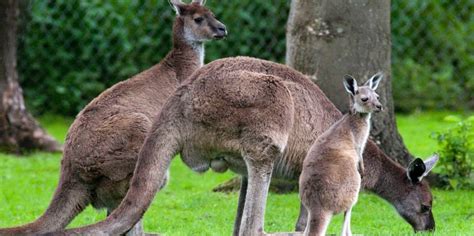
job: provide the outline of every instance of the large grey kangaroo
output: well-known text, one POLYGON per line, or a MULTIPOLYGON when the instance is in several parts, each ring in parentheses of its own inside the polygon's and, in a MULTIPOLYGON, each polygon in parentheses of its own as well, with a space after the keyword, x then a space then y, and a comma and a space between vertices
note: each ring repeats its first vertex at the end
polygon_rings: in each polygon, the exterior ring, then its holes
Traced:
MULTIPOLYGON (((204 55, 204 41, 224 38, 227 33, 225 25, 218 21, 210 10, 203 6, 203 0, 195 0, 190 4, 185 4, 178 0, 169 1, 177 13, 173 28, 173 48, 163 60, 158 64, 128 80, 121 82, 105 91, 96 98, 81 111, 70 128, 66 140, 63 158, 61 164, 61 177, 52 201, 44 214, 32 223, 14 228, 0 229, 0 235, 37 234, 63 229, 66 225, 90 203, 96 208, 106 208, 108 212, 112 212, 119 204, 125 195, 138 157, 138 153, 151 126, 153 118, 163 106, 167 98, 172 95, 182 81, 203 65, 204 55)), ((143 231, 139 221, 130 234, 139 234, 143 231)))
MULTIPOLYGON (((117 209, 103 221, 94 225, 66 231, 66 233, 117 234, 125 232, 140 220, 165 178, 166 172, 172 159, 176 153, 181 153, 182 161, 195 171, 202 172, 208 170, 214 161, 224 162, 229 169, 243 176, 237 216, 233 234, 246 235, 262 234, 264 210, 270 177, 298 179, 303 161, 310 147, 318 137, 342 116, 321 90, 304 75, 286 66, 271 62, 247 57, 237 57, 217 60, 198 70, 184 83, 168 101, 156 118, 141 150, 128 193, 117 209)), ((429 230, 434 228, 434 220, 431 212, 432 198, 428 184, 419 178, 426 173, 418 171, 423 167, 423 161, 409 172, 386 157, 373 141, 368 141, 364 154, 366 165, 363 186, 394 204, 399 213, 417 230, 429 230)), ((306 223, 306 211, 302 208, 298 226, 306 223)))
POLYGON ((362 86, 358 86, 356 81, 352 76, 346 75, 344 79, 344 86, 351 98, 351 112, 345 115, 320 136, 311 147, 304 161, 302 172, 300 176, 299 186, 301 202, 309 213, 308 223, 304 235, 319 236, 326 235, 327 227, 333 215, 344 211, 344 222, 341 236, 351 236, 350 221, 353 206, 357 201, 361 185, 361 176, 364 171, 362 155, 370 132, 370 123, 371 113, 381 111, 382 106, 375 91, 384 75, 376 74, 362 86))

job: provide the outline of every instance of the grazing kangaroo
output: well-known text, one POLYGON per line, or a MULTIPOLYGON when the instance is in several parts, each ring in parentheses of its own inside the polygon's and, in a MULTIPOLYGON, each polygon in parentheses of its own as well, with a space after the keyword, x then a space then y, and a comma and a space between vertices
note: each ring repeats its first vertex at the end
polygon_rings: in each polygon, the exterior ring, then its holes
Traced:
POLYGON ((372 111, 382 111, 382 106, 375 91, 383 77, 383 74, 376 74, 363 85, 359 87, 353 77, 346 75, 344 79, 344 87, 351 96, 351 113, 345 115, 318 138, 312 146, 304 162, 299 184, 301 202, 309 212, 309 218, 304 235, 324 236, 332 216, 344 211, 344 221, 342 235, 351 236, 350 223, 352 208, 356 203, 361 185, 361 177, 364 171, 362 155, 370 132, 370 119, 372 111))
MULTIPOLYGON (((90 203, 96 208, 106 208, 108 212, 112 212, 119 204, 127 192, 130 180, 138 157, 138 153, 151 126, 153 118, 163 106, 168 97, 172 95, 182 81, 203 65, 204 55, 204 41, 224 38, 227 33, 225 25, 218 21, 210 10, 203 6, 203 0, 194 0, 189 4, 185 4, 178 0, 169 1, 177 13, 173 28, 173 48, 160 63, 141 73, 108 89, 96 98, 81 111, 70 128, 66 140, 64 154, 61 164, 61 174, 59 183, 51 203, 45 213, 35 221, 27 225, 5 229, 0 229, 0 235, 37 234, 63 229, 78 214, 90 203)), ((130 234, 141 234, 143 228, 139 221, 130 234)))
MULTIPOLYGON (((270 176, 277 178, 297 179, 301 171, 304 159, 309 149, 316 139, 342 116, 321 90, 304 75, 284 65, 248 57, 237 57, 217 60, 206 65, 189 77, 169 100, 156 118, 141 150, 129 191, 120 205, 106 220, 90 226, 69 230, 65 233, 106 233, 117 234, 129 230, 142 216, 165 179, 165 173, 175 153, 181 153, 181 160, 194 171, 203 172, 213 167, 213 162, 218 160, 220 169, 229 169, 242 175, 242 186, 233 234, 252 235, 263 233, 263 215, 270 176)), ((362 181, 364 186, 393 204, 400 213, 415 229, 424 230, 434 229, 434 220, 431 212, 432 196, 426 181, 412 182, 407 176, 407 170, 389 159, 370 139, 363 156, 366 161, 365 177, 362 181)), ((301 216, 298 225, 305 225, 306 219, 301 216)), ((302 208, 300 216, 307 214, 302 208)))

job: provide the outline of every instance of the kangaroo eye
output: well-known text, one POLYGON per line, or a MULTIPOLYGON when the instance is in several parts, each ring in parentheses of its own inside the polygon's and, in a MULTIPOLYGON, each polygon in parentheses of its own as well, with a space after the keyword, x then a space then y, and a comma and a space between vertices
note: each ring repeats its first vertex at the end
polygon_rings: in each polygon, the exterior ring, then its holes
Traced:
POLYGON ((203 22, 204 18, 202 17, 198 17, 194 19, 195 23, 199 24, 203 22))
POLYGON ((368 100, 368 98, 361 98, 362 103, 363 102, 367 102, 368 100))
POLYGON ((421 208, 421 213, 426 213, 430 211, 431 210, 431 206, 427 205, 422 205, 421 208))

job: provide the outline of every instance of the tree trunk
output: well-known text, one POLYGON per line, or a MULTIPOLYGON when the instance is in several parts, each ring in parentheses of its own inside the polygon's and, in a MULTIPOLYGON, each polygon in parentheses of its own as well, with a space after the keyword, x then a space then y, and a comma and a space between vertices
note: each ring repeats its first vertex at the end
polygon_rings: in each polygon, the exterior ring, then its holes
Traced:
POLYGON ((17 62, 16 53, 16 44, 17 22, 19 11, 18 0, 2 0, 0 3, 0 96, 0 149, 10 152, 18 153, 30 149, 37 149, 47 151, 60 151, 61 147, 52 137, 45 132, 28 112, 25 107, 21 88, 18 82, 18 75, 16 69, 17 62))
POLYGON ((361 0, 293 0, 291 7, 287 28, 287 45, 286 64, 310 76, 341 111, 346 113, 349 108, 349 98, 344 90, 342 81, 344 74, 351 74, 357 79, 359 83, 364 82, 372 75, 379 71, 384 73, 385 77, 378 89, 385 111, 374 115, 372 121, 371 137, 387 155, 406 166, 413 158, 406 148, 401 137, 398 132, 394 114, 394 109, 391 86, 391 39, 390 16, 390 0, 379 0, 375 1, 361 0))

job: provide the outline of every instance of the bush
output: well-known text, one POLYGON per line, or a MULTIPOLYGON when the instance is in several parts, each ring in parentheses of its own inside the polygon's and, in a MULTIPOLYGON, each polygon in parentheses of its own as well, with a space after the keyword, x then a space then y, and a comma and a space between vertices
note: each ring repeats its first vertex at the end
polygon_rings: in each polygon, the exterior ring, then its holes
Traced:
MULTIPOLYGON (((35 113, 55 113, 65 115, 74 115, 103 90, 118 82, 136 74, 159 62, 171 48, 171 29, 175 14, 167 1, 157 0, 123 1, 107 1, 93 0, 81 1, 59 0, 57 1, 31 1, 27 11, 28 15, 24 17, 18 52, 20 79, 29 105, 35 113)), ((246 55, 282 62, 285 54, 285 27, 289 5, 289 1, 259 1, 243 0, 241 1, 209 1, 208 5, 220 20, 226 24, 229 30, 229 37, 223 41, 208 43, 206 50, 207 61, 227 56, 246 55), (268 20, 255 21, 257 16, 268 20)))
MULTIPOLYGON (((20 77, 29 105, 37 112, 59 113, 65 115, 74 115, 81 109, 93 98, 108 87, 136 73, 159 60, 162 51, 167 49, 170 43, 157 43, 146 52, 139 53, 137 48, 147 47, 152 40, 147 34, 156 24, 142 24, 142 22, 149 21, 154 18, 147 13, 153 12, 152 3, 147 7, 150 11, 139 11, 139 5, 137 1, 132 1, 128 7, 119 1, 114 4, 110 1, 64 1, 31 1, 31 9, 29 18, 19 45, 19 65, 20 77), (136 14, 134 20, 129 15, 125 14, 127 7, 133 9, 136 14), (154 53, 156 47, 164 48, 154 53)), ((164 19, 162 23, 160 38, 169 38, 172 11, 163 11, 164 19)))
POLYGON ((400 111, 412 111, 416 109, 447 109, 474 108, 474 103, 474 55, 473 51, 474 39, 472 32, 474 32, 474 2, 470 0, 458 0, 454 2, 450 0, 429 1, 417 0, 392 1, 392 37, 393 51, 392 55, 394 96, 396 109, 400 111))
POLYGON ((433 137, 438 141, 440 157, 440 161, 439 162, 441 173, 448 181, 450 186, 449 187, 453 189, 466 188, 473 188, 474 186, 473 166, 474 162, 474 115, 464 120, 456 116, 449 116, 444 119, 451 122, 456 122, 456 125, 452 128, 448 129, 446 132, 434 133, 433 137))
POLYGON ((411 58, 406 58, 401 63, 393 65, 394 74, 393 91, 393 95, 397 111, 402 112, 409 112, 418 109, 427 109, 431 110, 438 109, 456 109, 465 108, 466 103, 460 103, 460 101, 464 101, 468 98, 464 97, 470 92, 460 83, 454 81, 454 67, 442 65, 436 71, 432 66, 419 64, 411 58))
MULTIPOLYGON (((23 23, 19 40, 18 65, 20 78, 29 107, 36 113, 55 113, 65 115, 74 115, 103 90, 157 63, 171 48, 171 26, 174 14, 167 1, 158 0, 116 1, 84 0, 30 1, 23 15, 23 23)), ((472 50, 474 26, 473 0, 457 0, 455 4, 450 0, 429 1, 419 0, 400 0, 392 3, 393 78, 395 105, 398 111, 410 111, 420 108, 455 108, 474 107, 474 54, 472 50)), ((207 3, 220 20, 226 24, 229 30, 229 37, 224 41, 208 43, 206 50, 207 61, 229 56, 247 55, 284 63, 285 55, 285 31, 290 1, 247 0, 233 1, 222 1, 212 0, 207 3)))

